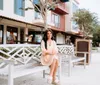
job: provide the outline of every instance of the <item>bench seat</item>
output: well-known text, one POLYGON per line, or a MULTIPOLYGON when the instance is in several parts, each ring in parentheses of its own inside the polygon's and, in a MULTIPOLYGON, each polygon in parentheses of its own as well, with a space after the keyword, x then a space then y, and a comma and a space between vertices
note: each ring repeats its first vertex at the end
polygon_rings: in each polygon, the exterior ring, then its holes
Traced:
POLYGON ((18 70, 16 68, 16 72, 15 70, 13 78, 21 77, 22 76, 31 74, 45 70, 49 69, 49 67, 47 66, 33 66, 35 67, 30 66, 30 67, 23 68, 18 70))
MULTIPOLYGON (((45 70, 49 69, 49 67, 47 66, 38 65, 36 66, 37 65, 33 66, 30 64, 30 67, 29 65, 25 66, 26 65, 21 66, 23 65, 19 66, 14 66, 12 73, 14 79, 15 78, 20 77, 26 75, 31 74, 45 70), (20 69, 20 67, 21 67, 21 68, 20 69)), ((1 76, 4 77, 2 76, 7 77, 9 74, 9 70, 8 72, 9 67, 7 66, 4 68, 0 69, 0 76, 1 76)))

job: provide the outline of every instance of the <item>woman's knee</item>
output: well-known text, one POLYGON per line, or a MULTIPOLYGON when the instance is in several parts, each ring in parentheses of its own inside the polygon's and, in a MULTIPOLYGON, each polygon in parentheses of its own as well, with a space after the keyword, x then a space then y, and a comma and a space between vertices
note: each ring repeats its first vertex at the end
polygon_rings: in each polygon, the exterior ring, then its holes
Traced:
POLYGON ((58 60, 56 59, 54 59, 51 65, 51 66, 55 64, 58 64, 58 60))
POLYGON ((58 60, 56 58, 55 60, 55 64, 58 64, 58 60))
POLYGON ((56 58, 55 60, 54 58, 52 63, 55 63, 56 62, 56 58))

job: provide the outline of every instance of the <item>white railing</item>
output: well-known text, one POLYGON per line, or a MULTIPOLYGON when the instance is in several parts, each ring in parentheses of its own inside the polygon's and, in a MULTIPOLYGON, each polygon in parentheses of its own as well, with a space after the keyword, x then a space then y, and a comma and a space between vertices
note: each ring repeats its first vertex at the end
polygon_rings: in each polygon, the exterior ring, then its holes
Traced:
MULTIPOLYGON (((16 62, 16 63, 27 64, 31 59, 35 59, 35 60, 40 62, 40 58, 41 52, 40 45, 32 44, 7 44, 5 45, 0 45, 0 60, 12 60, 16 62)), ((59 53, 68 55, 72 55, 73 50, 73 46, 63 45, 58 45, 58 49, 59 53)), ((4 66, 5 64, 3 61, 1 64, 0 62, 0 67, 4 66)))

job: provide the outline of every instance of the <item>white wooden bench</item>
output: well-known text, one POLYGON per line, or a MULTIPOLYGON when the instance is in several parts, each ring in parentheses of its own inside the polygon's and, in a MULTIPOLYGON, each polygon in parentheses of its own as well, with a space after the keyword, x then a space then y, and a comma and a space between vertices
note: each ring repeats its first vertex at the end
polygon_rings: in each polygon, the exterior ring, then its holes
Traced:
MULTIPOLYGON (((14 81, 14 78, 16 78, 27 75, 35 73, 41 71, 43 71, 43 76, 45 76, 45 70, 49 69, 49 67, 48 66, 44 66, 40 64, 40 60, 39 58, 41 54, 40 45, 36 45, 24 44, 20 45, 22 44, 15 44, 11 45, 0 45, 0 77, 4 77, 5 79, 5 76, 8 80, 8 85, 13 85, 14 81)), ((58 76, 60 80, 60 70, 59 69, 59 74, 58 74, 59 76, 58 76)))
MULTIPOLYGON (((16 44, 10 45, 12 44, 8 45, 8 44, 6 45, 0 45, 0 76, 2 77, 6 77, 8 80, 8 85, 13 85, 14 79, 15 78, 16 78, 30 74, 37 73, 35 72, 43 71, 43 77, 45 77, 45 70, 49 69, 49 67, 48 66, 44 66, 40 65, 40 56, 41 54, 40 45, 23 44, 16 44)), ((71 72, 71 63, 76 62, 83 60, 84 60, 84 67, 86 63, 86 61, 85 63, 86 59, 85 55, 83 59, 83 57, 79 58, 80 57, 73 56, 74 51, 74 47, 73 46, 63 45, 58 45, 57 48, 58 46, 58 51, 59 51, 58 55, 60 56, 59 59, 60 57, 59 61, 60 60, 58 72, 58 77, 61 81, 61 62, 63 62, 63 60, 67 60, 69 63, 69 76, 71 72), (75 57, 74 59, 72 58, 75 57)), ((86 53, 85 54, 86 56, 86 53)))
POLYGON ((69 77, 71 74, 71 70, 72 64, 74 65, 74 63, 80 63, 80 61, 84 61, 83 65, 84 63, 84 69, 86 66, 86 56, 87 52, 74 52, 74 46, 68 45, 59 45, 58 48, 59 49, 59 53, 61 53, 62 59, 62 61, 60 62, 67 64, 68 64, 68 73, 69 77), (75 54, 77 53, 83 53, 84 54, 83 58, 82 56, 78 56, 78 58, 75 54))

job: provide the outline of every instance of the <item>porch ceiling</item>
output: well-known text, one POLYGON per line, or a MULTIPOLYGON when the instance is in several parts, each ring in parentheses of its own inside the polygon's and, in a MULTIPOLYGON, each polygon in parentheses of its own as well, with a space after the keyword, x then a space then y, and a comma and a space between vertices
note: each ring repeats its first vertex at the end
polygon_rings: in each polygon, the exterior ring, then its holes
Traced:
POLYGON ((38 28, 36 29, 40 28, 38 29, 42 28, 44 28, 38 25, 28 23, 18 20, 11 18, 3 16, 0 16, 0 24, 4 24, 15 27, 18 27, 27 28, 25 27, 30 28, 34 28, 32 29, 38 28))

